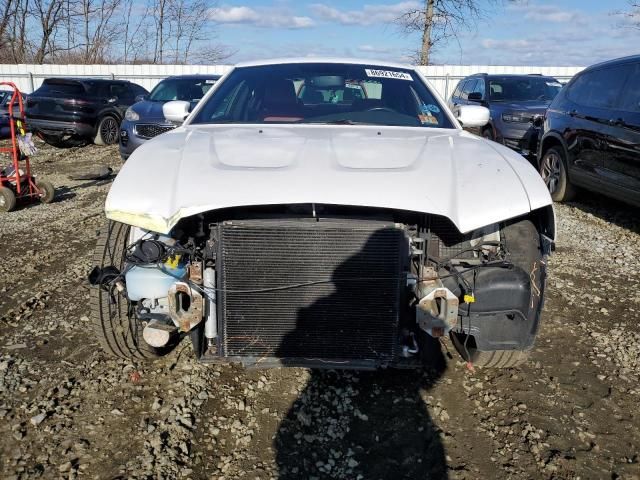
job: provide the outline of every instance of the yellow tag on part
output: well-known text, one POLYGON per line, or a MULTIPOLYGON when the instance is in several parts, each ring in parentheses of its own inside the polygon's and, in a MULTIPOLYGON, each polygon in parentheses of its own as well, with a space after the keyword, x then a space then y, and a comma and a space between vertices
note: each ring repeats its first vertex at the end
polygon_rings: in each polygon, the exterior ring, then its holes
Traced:
POLYGON ((175 255, 171 257, 165 262, 166 267, 173 268, 173 269, 177 268, 181 257, 181 255, 175 255))
POLYGON ((465 294, 463 298, 465 303, 474 303, 475 301, 475 296, 473 295, 465 294))

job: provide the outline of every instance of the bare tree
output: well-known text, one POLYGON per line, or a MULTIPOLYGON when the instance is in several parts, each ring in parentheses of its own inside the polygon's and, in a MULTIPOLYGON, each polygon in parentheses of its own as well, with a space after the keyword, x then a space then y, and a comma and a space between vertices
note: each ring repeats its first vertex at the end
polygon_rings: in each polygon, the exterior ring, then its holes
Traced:
POLYGON ((64 20, 64 0, 34 0, 33 14, 40 27, 39 36, 39 43, 33 56, 33 62, 39 64, 43 63, 47 55, 55 54, 56 46, 52 40, 55 35, 56 31, 64 20))
POLYGON ((428 65, 431 60, 431 55, 434 47, 458 35, 459 31, 471 28, 486 13, 482 6, 499 3, 499 0, 484 2, 477 0, 424 0, 419 7, 407 11, 397 18, 396 22, 406 34, 421 33, 421 45, 417 60, 419 65, 428 65))
POLYGON ((219 61, 229 55, 222 46, 214 41, 213 25, 208 19, 208 11, 215 5, 214 0, 147 0, 143 3, 138 0, 0 0, 0 62, 21 63, 39 63, 60 62, 89 64, 122 61, 126 63, 162 63, 168 61, 179 63, 194 61, 219 61))
POLYGON ((77 0, 75 11, 68 12, 71 18, 79 19, 81 26, 82 36, 81 34, 82 41, 79 45, 83 52, 82 59, 82 63, 102 63, 106 61, 109 56, 109 50, 120 34, 121 32, 121 25, 114 22, 114 14, 119 11, 121 0, 77 0))
POLYGON ((12 7, 13 0, 0 0, 0 43, 5 37, 5 32, 9 23, 12 7))
POLYGON ((640 0, 627 0, 628 6, 629 6, 627 10, 617 10, 612 13, 625 19, 624 26, 629 27, 640 29, 640 0))

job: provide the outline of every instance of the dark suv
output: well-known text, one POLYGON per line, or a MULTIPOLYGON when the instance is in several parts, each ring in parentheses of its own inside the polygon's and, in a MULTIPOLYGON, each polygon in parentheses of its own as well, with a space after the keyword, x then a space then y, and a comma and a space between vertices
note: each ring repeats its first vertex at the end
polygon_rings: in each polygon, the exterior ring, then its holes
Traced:
POLYGON ((471 131, 484 137, 503 144, 530 159, 534 164, 539 130, 533 123, 537 116, 541 117, 562 86, 555 78, 538 75, 512 75, 480 73, 467 77, 460 81, 449 102, 449 107, 455 112, 460 105, 479 104, 490 109, 490 122, 485 126, 471 131))
POLYGON ((540 172, 555 201, 569 200, 575 193, 575 186, 585 187, 640 207, 640 54, 594 65, 580 72, 563 89, 550 106, 545 118, 538 156, 540 172))
POLYGON ((127 108, 135 102, 137 96, 149 94, 146 89, 129 81, 115 80, 56 78, 48 78, 28 99, 26 112, 29 127, 49 144, 59 147, 77 146, 92 141, 99 145, 115 144, 118 140, 119 126, 127 108))

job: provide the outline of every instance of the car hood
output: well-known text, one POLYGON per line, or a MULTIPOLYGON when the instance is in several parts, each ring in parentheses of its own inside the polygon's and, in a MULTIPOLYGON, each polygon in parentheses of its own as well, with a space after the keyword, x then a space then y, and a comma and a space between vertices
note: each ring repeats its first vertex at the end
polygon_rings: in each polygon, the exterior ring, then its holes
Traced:
POLYGON ((143 100, 134 104, 131 108, 140 116, 140 120, 164 120, 164 115, 162 110, 163 106, 166 102, 160 102, 147 100, 143 100))
POLYGON ((364 126, 290 125, 193 125, 179 128, 155 138, 138 148, 124 165, 114 182, 107 197, 105 209, 107 218, 161 233, 168 233, 181 218, 216 209, 254 205, 315 203, 378 207, 431 213, 448 217, 462 233, 520 215, 552 203, 548 191, 537 173, 525 159, 505 147, 457 129, 441 129, 364 126))

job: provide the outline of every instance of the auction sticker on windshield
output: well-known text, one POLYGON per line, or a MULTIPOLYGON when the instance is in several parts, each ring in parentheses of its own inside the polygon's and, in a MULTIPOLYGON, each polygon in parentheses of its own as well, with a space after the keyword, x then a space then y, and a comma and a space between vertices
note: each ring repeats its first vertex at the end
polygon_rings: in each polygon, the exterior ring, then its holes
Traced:
POLYGON ((405 72, 401 72, 385 70, 369 69, 365 69, 366 74, 370 77, 385 78, 399 79, 404 80, 413 81, 411 75, 405 72))

